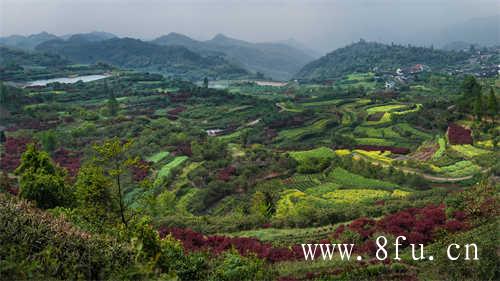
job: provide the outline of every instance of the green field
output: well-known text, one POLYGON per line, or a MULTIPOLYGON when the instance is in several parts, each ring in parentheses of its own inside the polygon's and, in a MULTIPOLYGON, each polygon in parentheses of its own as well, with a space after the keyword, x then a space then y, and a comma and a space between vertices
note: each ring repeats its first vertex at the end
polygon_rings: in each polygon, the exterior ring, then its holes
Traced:
POLYGON ((384 105, 382 106, 378 106, 367 108, 366 110, 368 114, 373 114, 379 112, 388 112, 392 111, 406 107, 406 105, 384 105))
POLYGON ((478 148, 468 144, 466 145, 452 145, 449 147, 453 150, 457 152, 464 157, 469 158, 471 158, 489 153, 490 153, 490 151, 483 149, 478 148))
POLYGON ((152 162, 156 163, 161 161, 162 160, 170 154, 168 151, 163 151, 159 152, 146 158, 146 160, 152 162))
POLYGON ((352 173, 341 168, 336 168, 328 174, 328 180, 331 180, 336 183, 345 187, 351 187, 369 189, 377 189, 392 190, 399 187, 397 184, 395 184, 379 180, 366 178, 362 176, 352 173))
POLYGON ((294 151, 290 152, 290 156, 297 160, 298 162, 302 161, 306 158, 325 158, 334 157, 335 155, 335 151, 330 148, 324 147, 320 147, 315 149, 304 151, 294 151))
POLYGON ((460 177, 472 175, 481 171, 481 167, 467 160, 463 160, 456 163, 452 165, 441 167, 442 172, 446 175, 448 176, 455 177, 460 177))
POLYGON ((162 182, 164 178, 168 177, 170 174, 172 169, 176 168, 186 161, 189 158, 186 156, 178 156, 173 159, 173 160, 161 167, 156 177, 155 184, 156 186, 162 182))

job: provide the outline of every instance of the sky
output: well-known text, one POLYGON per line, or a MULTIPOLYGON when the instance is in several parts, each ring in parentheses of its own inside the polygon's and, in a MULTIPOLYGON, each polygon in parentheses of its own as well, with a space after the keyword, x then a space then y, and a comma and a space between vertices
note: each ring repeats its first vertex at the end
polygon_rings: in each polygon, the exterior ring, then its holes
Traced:
POLYGON ((432 44, 431 34, 450 25, 463 22, 470 19, 491 16, 500 14, 500 1, 496 0, 315 0, 290 0, 286 1, 270 0, 265 1, 259 0, 238 1, 234 0, 55 0, 0 0, 0 37, 15 34, 27 35, 44 31, 58 35, 96 31, 106 31, 117 35, 145 39, 150 39, 172 32, 178 32, 200 40, 207 40, 219 33, 232 37, 253 42, 279 41, 293 38, 321 52, 325 52, 361 39, 384 42, 432 44))

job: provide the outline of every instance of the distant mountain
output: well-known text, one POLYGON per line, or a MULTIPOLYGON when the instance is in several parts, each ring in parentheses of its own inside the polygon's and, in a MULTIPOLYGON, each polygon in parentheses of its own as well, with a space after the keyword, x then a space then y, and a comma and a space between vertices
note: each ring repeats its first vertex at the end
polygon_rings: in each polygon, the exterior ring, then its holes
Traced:
POLYGON ((461 52, 454 52, 421 47, 407 47, 399 45, 388 45, 372 42, 366 42, 362 40, 361 41, 336 50, 304 66, 297 74, 294 78, 308 80, 318 80, 335 79, 353 72, 366 72, 371 70, 376 67, 382 70, 391 71, 416 64, 424 64, 429 66, 434 69, 441 69, 447 66, 465 61, 468 57, 468 54, 461 52))
POLYGON ((157 72, 173 76, 194 80, 198 80, 202 79, 206 76, 212 78, 228 78, 239 77, 249 74, 246 70, 234 64, 230 63, 222 57, 213 56, 205 57, 182 46, 162 46, 142 41, 137 39, 125 38, 116 38, 100 41, 79 40, 82 38, 71 38, 65 41, 61 39, 53 40, 45 42, 37 46, 36 50, 52 54, 57 54, 76 62, 83 63, 88 63, 103 62, 125 68, 136 69, 146 71, 157 72))
POLYGON ((304 65, 308 62, 312 61, 314 57, 304 51, 284 43, 252 43, 232 38, 219 34, 210 40, 206 41, 198 41, 181 34, 175 33, 171 33, 167 35, 162 36, 151 41, 152 43, 169 46, 179 45, 204 55, 222 55, 229 60, 242 65, 253 72, 260 72, 267 76, 271 77, 278 80, 288 80, 304 65))
POLYGON ((0 37, 0 45, 15 48, 21 49, 30 50, 34 49, 38 44, 51 40, 59 38, 55 35, 45 32, 40 33, 27 36, 19 35, 13 35, 5 37, 0 37))
POLYGON ((82 33, 70 35, 66 35, 70 37, 66 38, 62 39, 69 40, 74 40, 72 41, 79 40, 83 41, 96 42, 106 40, 114 38, 117 38, 117 36, 111 33, 94 31, 95 32, 86 33, 82 33))
POLYGON ((500 15, 471 19, 464 22, 452 25, 440 31, 436 40, 439 42, 443 42, 443 45, 453 42, 461 41, 462 42, 468 42, 483 46, 487 46, 500 45, 500 15))
POLYGON ((90 42, 102 41, 118 37, 112 33, 94 31, 94 32, 74 34, 70 34, 62 36, 58 36, 45 32, 40 33, 27 36, 19 35, 13 35, 5 37, 0 37, 0 45, 13 48, 28 50, 33 50, 38 45, 45 42, 56 39, 69 40, 92 41, 90 42))

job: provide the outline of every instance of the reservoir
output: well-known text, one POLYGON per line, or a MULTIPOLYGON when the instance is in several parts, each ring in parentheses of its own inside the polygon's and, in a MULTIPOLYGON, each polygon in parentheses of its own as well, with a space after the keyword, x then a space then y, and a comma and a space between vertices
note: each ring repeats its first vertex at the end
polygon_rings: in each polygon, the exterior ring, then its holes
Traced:
POLYGON ((50 83, 52 83, 56 82, 70 84, 75 83, 81 80, 83 82, 88 82, 97 80, 105 78, 111 76, 109 75, 104 75, 100 74, 102 75, 89 75, 73 77, 66 77, 49 79, 37 80, 29 82, 28 82, 24 85, 25 87, 34 86, 44 86, 50 83))

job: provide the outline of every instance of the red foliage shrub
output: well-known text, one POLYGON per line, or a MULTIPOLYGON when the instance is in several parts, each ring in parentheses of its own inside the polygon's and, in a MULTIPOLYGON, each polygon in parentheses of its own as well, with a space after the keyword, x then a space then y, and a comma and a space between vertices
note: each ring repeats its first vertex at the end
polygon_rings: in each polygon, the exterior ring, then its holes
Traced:
POLYGON ((148 162, 144 160, 141 159, 140 161, 133 166, 131 167, 132 171, 132 177, 134 181, 138 182, 143 180, 148 176, 150 169, 150 162, 148 162))
POLYGON ((450 232, 456 232, 461 230, 465 228, 466 227, 465 223, 457 220, 450 220, 446 222, 445 229, 450 232))
POLYGON ((187 101, 191 96, 191 94, 189 93, 184 93, 180 92, 182 93, 177 93, 173 94, 173 93, 168 95, 169 99, 172 103, 183 102, 187 101))
POLYGON ((179 106, 173 109, 168 111, 167 114, 169 115, 176 116, 181 113, 185 111, 186 109, 185 107, 179 106))
POLYGON ((383 146, 365 145, 359 145, 355 148, 358 149, 368 151, 390 151, 391 153, 398 154, 408 154, 410 151, 410 149, 402 147, 383 146))
POLYGON ((473 140, 471 134, 471 130, 465 128, 459 125, 452 123, 448 126, 448 128, 447 133, 449 142, 453 145, 460 144, 472 144, 473 140))
POLYGON ((361 251, 371 252, 375 247, 374 241, 375 237, 373 237, 375 233, 386 233, 395 236, 404 236, 408 239, 403 243, 407 245, 410 243, 421 243, 426 244, 433 240, 435 232, 439 229, 445 229, 451 232, 455 232, 467 229, 467 225, 455 219, 447 219, 443 205, 438 206, 430 205, 423 208, 412 208, 388 215, 377 221, 366 218, 358 218, 346 226, 339 226, 333 234, 333 238, 339 238, 342 233, 347 229, 357 232, 362 237, 365 242, 360 247, 361 251))
POLYGON ((380 121, 380 120, 383 116, 386 113, 384 112, 377 112, 372 114, 371 114, 367 117, 367 121, 371 121, 373 122, 380 121))
POLYGON ((218 172, 217 179, 223 181, 229 181, 232 175, 236 172, 236 168, 232 166, 229 166, 223 169, 218 172))
POLYGON ((4 146, 4 150, 2 154, 0 163, 1 169, 7 172, 12 172, 16 169, 20 162, 20 158, 22 154, 26 149, 27 144, 31 142, 31 140, 27 138, 19 138, 7 137, 4 146))
POLYGON ((76 176, 80 167, 80 162, 81 154, 80 152, 72 151, 62 148, 60 148, 53 153, 53 160, 68 171, 69 175, 72 177, 76 176))
POLYGON ((191 157, 192 155, 192 151, 191 144, 189 143, 183 143, 179 145, 178 145, 172 153, 174 155, 183 155, 191 157))
POLYGON ((452 216, 456 219, 462 221, 466 218, 466 216, 464 212, 462 211, 454 211, 452 216))
POLYGON ((190 252, 197 251, 207 251, 212 254, 217 255, 232 248, 234 248, 242 255, 256 254, 259 258, 264 259, 270 262, 274 262, 299 259, 303 257, 302 246, 296 245, 290 248, 284 248, 274 247, 268 243, 263 243, 254 238, 240 237, 232 237, 213 235, 215 236, 205 236, 200 233, 188 229, 174 228, 161 228, 159 231, 160 237, 164 237, 169 234, 181 241, 186 251, 190 252))

